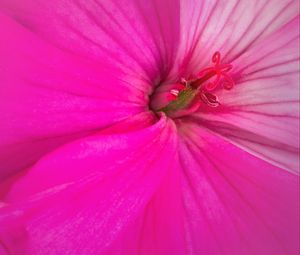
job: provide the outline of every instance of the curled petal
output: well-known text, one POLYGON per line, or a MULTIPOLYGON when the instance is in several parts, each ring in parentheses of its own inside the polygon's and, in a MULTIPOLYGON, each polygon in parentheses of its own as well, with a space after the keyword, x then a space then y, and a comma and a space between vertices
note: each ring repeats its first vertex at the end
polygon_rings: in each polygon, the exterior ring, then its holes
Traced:
MULTIPOLYGON (((126 254, 136 254, 130 252, 133 244, 135 251, 140 243, 135 240, 139 239, 140 225, 134 224, 144 212, 148 204, 153 200, 151 207, 156 208, 155 201, 160 201, 157 197, 153 198, 154 194, 160 189, 161 184, 173 179, 164 179, 172 173, 177 147, 177 139, 174 124, 163 115, 160 120, 149 127, 136 131, 125 133, 116 133, 117 129, 124 128, 125 123, 106 131, 73 142, 60 148, 44 157, 24 175, 13 178, 7 191, 2 193, 2 199, 5 203, 0 209, 0 246, 4 246, 10 253, 26 255, 36 254, 41 255, 60 255, 62 250, 67 254, 82 255, 83 253, 91 255, 106 254, 111 250, 116 255, 118 250, 127 251, 126 254), (118 242, 121 238, 130 242, 118 242), (128 231, 133 234, 126 238, 128 231)), ((178 238, 182 234, 182 229, 169 226, 170 221, 163 215, 163 211, 168 212, 173 207, 165 206, 163 210, 159 210, 159 222, 167 235, 169 242, 176 244, 171 254, 182 255, 183 241, 177 244, 178 238)), ((163 255, 170 243, 165 244, 162 240, 151 239, 156 236, 150 234, 143 240, 146 250, 151 241, 157 242, 153 254, 163 255)), ((171 191, 163 189, 159 192, 163 197, 171 191)), ((173 209, 179 207, 174 203, 173 209)))

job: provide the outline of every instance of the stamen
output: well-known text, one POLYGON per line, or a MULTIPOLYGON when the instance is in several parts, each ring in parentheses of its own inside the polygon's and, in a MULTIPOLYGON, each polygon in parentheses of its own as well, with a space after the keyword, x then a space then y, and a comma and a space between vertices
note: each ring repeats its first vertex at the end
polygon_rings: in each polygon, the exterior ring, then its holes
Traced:
POLYGON ((211 61, 214 65, 210 67, 204 69, 199 72, 196 79, 188 81, 181 77, 181 83, 186 86, 190 86, 194 89, 200 90, 200 97, 203 102, 210 106, 215 107, 221 104, 217 101, 215 94, 208 93, 208 91, 212 91, 216 89, 221 82, 224 89, 229 90, 234 86, 234 82, 232 78, 227 74, 232 68, 232 64, 225 64, 221 63, 221 55, 218 51, 213 54, 211 61), (209 80, 214 77, 213 81, 209 81, 209 80))
POLYGON ((219 103, 217 96, 208 92, 201 92, 200 95, 201 100, 206 104, 211 107, 216 107, 220 105, 220 101, 219 103))
POLYGON ((234 81, 228 73, 232 68, 232 64, 226 64, 222 63, 221 55, 218 51, 213 54, 211 61, 212 61, 213 65, 202 70, 197 74, 195 79, 187 80, 182 77, 179 83, 170 84, 170 88, 167 91, 167 98, 164 93, 161 93, 164 98, 166 98, 169 103, 156 111, 164 111, 167 115, 175 118, 196 111, 201 104, 200 100, 205 104, 210 107, 218 107, 220 103, 216 95, 210 92, 216 89, 219 85, 221 83, 224 89, 229 90, 234 86, 234 81))
POLYGON ((177 97, 179 93, 179 90, 177 89, 172 89, 170 92, 171 94, 177 97))

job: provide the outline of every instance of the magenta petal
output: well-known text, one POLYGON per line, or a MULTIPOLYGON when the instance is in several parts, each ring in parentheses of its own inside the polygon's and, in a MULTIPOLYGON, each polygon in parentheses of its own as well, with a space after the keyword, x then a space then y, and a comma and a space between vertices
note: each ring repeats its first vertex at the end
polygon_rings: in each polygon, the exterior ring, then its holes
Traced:
POLYGON ((1 207, 1 242, 12 254, 37 254, 41 255, 54 254, 61 254, 62 249, 66 254, 104 254, 119 237, 129 224, 133 224, 159 186, 173 164, 175 155, 177 138, 172 121, 162 117, 160 121, 150 127, 139 131, 116 135, 96 135, 82 139, 67 145, 50 154, 42 159, 22 177, 16 179, 3 200, 7 205, 1 207))
POLYGON ((181 180, 180 169, 177 158, 169 157, 172 162, 172 167, 169 168, 163 180, 146 207, 133 224, 130 225, 114 244, 106 255, 124 254, 125 255, 164 255, 168 254, 177 255, 186 255, 188 248, 186 246, 184 224, 183 218, 184 214, 184 209, 182 206, 181 180))
POLYGON ((40 156, 69 141, 113 124, 123 119, 145 110, 147 102, 144 91, 131 88, 130 79, 125 77, 122 71, 109 65, 92 62, 49 45, 21 26, 5 16, 1 15, 0 20, 1 31, 0 50, 0 114, 1 118, 0 131, 1 135, 0 142, 0 179, 12 172, 26 167, 36 161, 40 156))
POLYGON ((219 91, 218 96, 222 106, 213 111, 211 110, 200 109, 198 114, 195 115, 199 124, 204 125, 208 127, 232 142, 254 154, 276 165, 295 172, 299 172, 299 140, 300 136, 299 117, 300 112, 299 105, 299 30, 299 19, 296 18, 271 36, 262 41, 233 63, 235 70, 233 74, 236 78, 237 84, 229 91, 219 91))
POLYGON ((179 1, 167 0, 162 1, 156 0, 146 2, 141 0, 125 1, 121 0, 107 1, 84 1, 55 0, 51 1, 37 0, 2 0, 0 6, 5 11, 14 17, 18 22, 46 40, 78 55, 84 56, 98 62, 110 63, 137 79, 136 83, 132 85, 139 89, 139 80, 152 80, 158 81, 165 76, 173 63, 179 36, 179 1))
POLYGON ((258 255, 265 254, 280 255, 284 254, 293 255, 299 254, 299 180, 297 176, 267 163, 253 156, 218 137, 213 133, 189 122, 189 126, 183 125, 178 131, 184 136, 179 145, 180 157, 182 163, 183 179, 183 194, 186 216, 187 246, 191 249, 190 254, 229 255, 258 255))

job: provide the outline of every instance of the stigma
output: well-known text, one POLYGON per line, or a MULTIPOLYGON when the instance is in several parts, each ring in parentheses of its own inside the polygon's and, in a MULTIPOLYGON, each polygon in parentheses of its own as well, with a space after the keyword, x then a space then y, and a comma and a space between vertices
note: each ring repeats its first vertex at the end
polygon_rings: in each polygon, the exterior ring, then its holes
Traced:
POLYGON ((234 85, 234 81, 228 72, 233 68, 231 64, 222 63, 220 51, 219 53, 218 51, 213 54, 211 61, 212 65, 200 71, 195 75, 193 79, 186 80, 185 78, 181 78, 179 82, 174 84, 169 91, 169 93, 172 99, 167 105, 163 107, 158 110, 164 112, 169 116, 173 117, 177 117, 191 113, 195 111, 204 104, 210 107, 217 107, 221 104, 217 96, 212 92, 221 87, 226 90, 231 90, 234 85))

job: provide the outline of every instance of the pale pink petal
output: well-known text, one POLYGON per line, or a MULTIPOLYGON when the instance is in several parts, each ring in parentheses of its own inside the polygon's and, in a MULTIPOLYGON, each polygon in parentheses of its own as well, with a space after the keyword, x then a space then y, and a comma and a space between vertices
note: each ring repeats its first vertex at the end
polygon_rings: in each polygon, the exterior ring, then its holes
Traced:
POLYGON ((180 125, 179 132, 182 136, 179 146, 180 157, 182 164, 182 180, 183 198, 185 209, 185 219, 189 254, 230 255, 260 255, 265 254, 280 255, 284 254, 291 255, 299 255, 299 180, 297 176, 274 166, 249 154, 218 137, 214 133, 191 122, 180 125))
POLYGON ((24 28, 7 17, 0 15, 1 32, 0 49, 0 113, 1 117, 0 124, 0 179, 10 173, 28 166, 45 153, 68 141, 88 134, 94 131, 108 126, 137 113, 144 111, 148 108, 145 92, 133 88, 130 84, 131 80, 121 70, 104 63, 96 63, 49 45, 24 28))
MULTIPOLYGON (((1 209, 1 225, 0 234, 3 245, 10 253, 43 255, 64 254, 80 255, 105 254, 126 229, 135 222, 161 184, 164 178, 170 174, 177 148, 177 138, 174 123, 163 116, 159 122, 147 128, 124 134, 109 135, 101 134, 91 136, 64 146, 43 158, 22 177, 17 178, 3 198, 4 204, 1 209)), ((159 255, 161 249, 167 248, 163 246, 157 249, 159 255)), ((163 191, 167 186, 161 188, 163 191)))
POLYGON ((296 0, 261 0, 247 1, 233 0, 229 1, 225 0, 206 0, 202 1, 192 0, 182 0, 180 3, 180 45, 178 50, 177 59, 178 66, 174 66, 174 74, 186 75, 195 74, 208 65, 214 52, 220 51, 226 62, 230 62, 240 56, 259 43, 275 31, 279 29, 299 14, 299 2, 296 0))
POLYGON ((236 79, 237 83, 231 91, 220 90, 217 94, 222 105, 216 109, 210 109, 200 108, 198 114, 195 115, 199 124, 208 127, 237 145, 274 164, 291 171, 299 172, 299 140, 300 136, 299 117, 300 112, 299 105, 299 34, 299 18, 296 18, 278 31, 259 43, 238 59, 232 63, 235 69, 232 74, 236 79))

